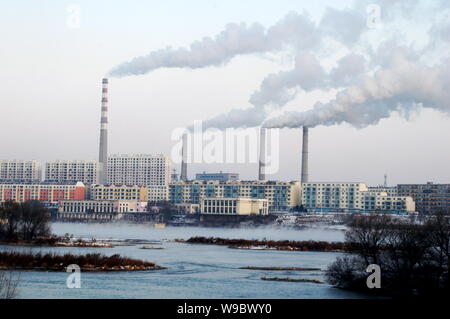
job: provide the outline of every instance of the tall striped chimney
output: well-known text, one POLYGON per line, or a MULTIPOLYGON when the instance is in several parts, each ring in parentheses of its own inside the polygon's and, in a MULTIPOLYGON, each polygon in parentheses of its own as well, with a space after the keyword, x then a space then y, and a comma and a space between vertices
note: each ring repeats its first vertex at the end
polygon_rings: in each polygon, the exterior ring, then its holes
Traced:
POLYGON ((308 181, 309 174, 308 173, 308 135, 309 135, 308 131, 308 127, 304 126, 303 127, 303 131, 302 152, 302 156, 301 177, 301 183, 307 183, 308 181))
POLYGON ((180 180, 182 181, 186 181, 188 180, 187 175, 187 140, 188 136, 186 132, 182 137, 182 158, 181 169, 180 180))
POLYGON ((265 172, 266 152, 266 129, 261 127, 260 130, 260 145, 259 152, 260 150, 259 157, 259 169, 258 180, 263 181, 265 180, 265 172))
POLYGON ((99 180, 100 184, 104 184, 107 183, 107 161, 108 153, 107 149, 108 139, 108 115, 107 117, 108 111, 108 79, 103 77, 102 84, 102 91, 101 110, 100 133, 99 158, 100 167, 99 180))

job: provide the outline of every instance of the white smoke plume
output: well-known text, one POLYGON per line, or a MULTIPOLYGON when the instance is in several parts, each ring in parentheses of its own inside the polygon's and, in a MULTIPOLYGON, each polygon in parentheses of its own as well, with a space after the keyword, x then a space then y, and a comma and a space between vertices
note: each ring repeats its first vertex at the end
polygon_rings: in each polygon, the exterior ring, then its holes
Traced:
POLYGON ((312 127, 319 125, 333 125, 345 122, 360 128, 376 124, 382 119, 390 117, 393 112, 398 112, 402 114, 407 114, 419 107, 434 108, 450 115, 450 66, 449 61, 431 67, 419 64, 415 61, 410 61, 403 57, 396 57, 390 68, 379 70, 372 76, 365 76, 358 85, 350 87, 339 93, 336 98, 328 103, 318 103, 310 110, 302 112, 286 112, 280 116, 267 120, 263 125, 268 128, 281 128, 285 127, 294 128, 303 126, 312 127))
MULTIPOLYGON (((362 31, 361 17, 347 9, 341 12, 334 9, 328 9, 326 14, 320 22, 323 27, 317 26, 306 12, 301 13, 291 12, 277 23, 266 29, 258 23, 248 26, 244 23, 227 25, 225 29, 213 38, 208 38, 192 43, 189 49, 181 48, 177 49, 169 48, 154 51, 145 56, 137 57, 128 62, 122 63, 110 71, 110 76, 121 77, 125 76, 146 74, 160 68, 199 68, 224 65, 239 55, 274 52, 290 49, 294 51, 296 56, 294 68, 291 70, 268 75, 263 81, 259 90, 252 95, 249 101, 253 106, 249 108, 235 109, 203 122, 204 128, 250 127, 260 125, 266 118, 270 112, 269 106, 279 108, 295 98, 299 90, 307 91, 328 86, 330 82, 326 73, 315 55, 310 52, 320 50, 323 45, 322 41, 325 36, 332 36, 338 30, 343 28, 344 18, 352 25, 351 35, 347 34, 338 40, 346 44, 355 40, 362 31)), ((345 77, 342 66, 341 71, 335 70, 334 78, 345 77)))
POLYGON ((137 57, 114 68, 109 74, 117 77, 146 74, 161 68, 200 68, 212 66, 223 66, 239 55, 274 53, 288 51, 294 56, 292 69, 266 75, 260 86, 249 98, 250 107, 234 109, 203 122, 203 128, 251 127, 263 124, 267 127, 293 127, 339 124, 345 122, 360 128, 374 124, 396 112, 406 114, 421 107, 432 108, 448 113, 450 103, 449 62, 442 60, 442 51, 448 52, 450 41, 449 5, 447 1, 401 0, 356 0, 354 7, 341 9, 327 8, 317 24, 306 12, 301 13, 291 12, 273 26, 266 28, 259 24, 230 24, 212 39, 208 37, 192 43, 189 48, 167 48, 154 51, 145 56, 137 57), (316 103, 311 110, 303 111, 287 111, 274 118, 268 118, 273 110, 278 110, 296 98, 299 92, 318 90, 326 91, 331 89, 338 91, 337 97, 327 103, 316 103), (421 49, 416 48, 415 38, 408 43, 408 38, 403 31, 415 27, 415 21, 424 21, 423 16, 434 16, 428 31, 428 43, 421 49), (377 3, 382 11, 382 31, 371 30, 367 21, 367 7, 377 3))
POLYGON ((300 50, 313 48, 319 45, 320 37, 314 23, 307 13, 299 14, 291 11, 280 21, 268 29, 257 23, 248 26, 244 23, 236 24, 228 24, 225 29, 213 38, 206 37, 200 41, 193 42, 188 49, 184 48, 175 49, 170 47, 154 51, 144 56, 137 57, 114 68, 109 72, 110 76, 119 77, 145 74, 161 68, 189 68, 193 69, 214 66, 222 66, 238 55, 272 52, 280 51, 287 46, 292 46, 300 50))

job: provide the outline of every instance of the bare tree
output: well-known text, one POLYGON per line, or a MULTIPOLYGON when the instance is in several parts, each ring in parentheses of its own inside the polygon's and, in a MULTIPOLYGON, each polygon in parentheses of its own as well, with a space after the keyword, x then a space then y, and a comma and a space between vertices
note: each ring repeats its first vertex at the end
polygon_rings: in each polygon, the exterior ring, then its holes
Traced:
POLYGON ((49 224, 50 220, 50 215, 47 208, 45 208, 39 201, 29 201, 22 203, 18 203, 10 201, 3 203, 0 207, 0 240, 9 241, 11 242, 20 240, 31 241, 39 237, 45 237, 50 235, 50 228, 49 224))
POLYGON ((366 269, 371 263, 380 266, 382 279, 382 290, 391 294, 409 295, 413 294, 426 295, 449 293, 450 289, 449 271, 450 267, 450 216, 443 214, 435 216, 429 216, 425 222, 420 223, 379 215, 356 216, 351 220, 346 236, 346 245, 349 249, 347 257, 338 259, 328 267, 326 274, 327 280, 332 285, 343 288, 368 291, 365 280, 367 276, 366 269))
POLYGON ((16 297, 17 295, 17 288, 19 281, 19 275, 16 279, 11 272, 0 271, 0 299, 12 299, 16 297))
POLYGON ((386 244, 387 235, 393 223, 392 219, 387 215, 382 215, 374 214, 367 216, 361 216, 357 215, 353 216, 349 223, 349 231, 345 233, 346 242, 351 243, 355 252, 362 256, 367 264, 375 263, 376 265, 379 261, 380 248, 386 244))
POLYGON ((18 230, 20 221, 19 208, 19 204, 15 202, 11 201, 7 201, 0 206, 0 221, 1 219, 0 228, 0 239, 8 241, 13 241, 18 239, 18 230))
POLYGON ((439 275, 444 287, 450 288, 450 213, 446 213, 442 212, 430 218, 426 224, 432 235, 431 236, 432 247, 430 254, 435 266, 441 270, 439 275))
POLYGON ((48 210, 43 206, 41 202, 37 201, 28 201, 20 204, 20 231, 22 235, 22 239, 29 241, 34 239, 37 237, 47 236, 50 234, 50 230, 49 226, 50 216, 48 210))

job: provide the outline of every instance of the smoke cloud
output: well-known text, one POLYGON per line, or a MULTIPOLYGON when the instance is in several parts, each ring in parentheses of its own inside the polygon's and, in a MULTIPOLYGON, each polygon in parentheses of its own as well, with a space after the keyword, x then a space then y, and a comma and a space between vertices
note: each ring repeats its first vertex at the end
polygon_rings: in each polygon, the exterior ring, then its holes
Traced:
POLYGON ((393 112, 399 112, 406 115, 419 107, 432 108, 450 114, 450 79, 448 75, 450 71, 449 62, 431 67, 420 65, 415 61, 410 61, 404 58, 401 59, 397 57, 391 68, 380 70, 371 77, 367 76, 362 79, 358 85, 352 86, 337 94, 336 98, 328 103, 316 103, 312 109, 304 112, 286 112, 280 116, 267 120, 263 125, 268 128, 295 128, 303 126, 313 127, 319 125, 333 125, 345 122, 360 128, 376 124, 382 119, 390 117, 393 112))
POLYGON ((345 122, 358 127, 377 124, 381 119, 390 117, 395 111, 405 115, 420 108, 432 108, 448 114, 450 110, 449 60, 443 59, 441 52, 448 52, 450 42, 449 5, 447 1, 437 0, 430 3, 419 0, 366 0, 355 2, 355 7, 341 9, 327 8, 317 24, 306 12, 301 13, 291 12, 273 26, 266 28, 259 24, 228 24, 223 31, 212 38, 208 37, 192 43, 188 48, 167 48, 154 51, 116 66, 109 75, 118 77, 146 74, 161 68, 188 68, 192 69, 225 65, 239 55, 275 53, 288 51, 293 57, 291 69, 269 74, 262 81, 259 87, 249 98, 250 107, 233 109, 203 122, 203 128, 249 127, 263 125, 269 128, 276 128, 341 124, 345 122), (338 92, 335 98, 327 103, 316 103, 310 110, 282 111, 283 107, 297 97, 298 93, 316 90, 327 91, 332 89, 338 92), (377 31, 368 26, 367 5, 376 3, 380 6, 382 29, 377 31), (425 20, 432 24, 422 28, 425 34, 416 37, 415 23, 425 20), (428 36, 428 43, 418 50, 416 39, 422 40, 428 36), (277 111, 280 115, 270 118, 273 111, 277 111), (415 35, 410 42, 406 33, 415 35), (423 19, 423 16, 433 16, 433 19, 423 19))
POLYGON ((228 24, 225 29, 213 38, 206 37, 200 41, 193 42, 188 49, 182 48, 175 49, 170 47, 150 52, 148 55, 137 57, 114 68, 110 71, 109 75, 115 77, 146 74, 161 68, 189 68, 193 69, 214 66, 223 66, 233 58, 240 55, 273 52, 280 51, 288 45, 300 50, 313 48, 319 44, 320 37, 314 23, 307 13, 299 14, 291 11, 285 18, 266 30, 263 26, 257 23, 248 26, 244 23, 236 24, 228 24))

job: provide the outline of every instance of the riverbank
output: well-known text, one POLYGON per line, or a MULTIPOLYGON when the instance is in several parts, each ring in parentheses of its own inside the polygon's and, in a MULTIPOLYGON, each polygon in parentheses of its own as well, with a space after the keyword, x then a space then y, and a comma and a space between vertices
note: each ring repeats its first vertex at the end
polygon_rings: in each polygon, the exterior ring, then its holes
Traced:
POLYGON ((336 289, 327 284, 283 282, 260 280, 262 276, 302 278, 325 280, 323 271, 300 272, 237 269, 244 266, 299 267, 325 269, 340 254, 321 252, 295 252, 272 250, 249 250, 229 249, 225 246, 205 245, 192 245, 174 242, 177 237, 187 239, 195 236, 268 240, 285 240, 302 241, 307 240, 344 241, 343 232, 318 229, 313 231, 288 228, 244 228, 167 227, 163 229, 157 229, 148 224, 122 223, 103 224, 85 223, 52 223, 51 228, 53 234, 64 237, 67 232, 77 238, 89 240, 96 238, 98 242, 111 242, 115 248, 51 247, 40 247, 0 246, 0 251, 21 251, 27 253, 85 254, 94 252, 107 255, 118 254, 132 258, 149 261, 168 268, 165 270, 149 271, 81 272, 81 289, 67 289, 66 282, 68 275, 65 271, 20 271, 20 281, 18 298, 83 299, 101 298, 105 299, 126 298, 136 299, 161 298, 192 299, 225 298, 281 299, 298 298, 332 299, 339 298, 368 298, 362 294, 336 289), (140 249, 144 245, 160 247, 165 249, 140 249))
POLYGON ((250 266, 246 266, 244 267, 239 267, 239 269, 258 270, 262 270, 281 271, 320 271, 323 269, 319 268, 315 268, 295 267, 266 267, 250 266))
POLYGON ((39 238, 32 240, 27 241, 23 240, 5 241, 0 241, 0 245, 26 246, 55 247, 80 247, 87 248, 85 247, 98 248, 111 248, 115 246, 110 243, 104 242, 100 242, 95 239, 87 240, 80 238, 77 239, 70 235, 61 236, 51 235, 53 236, 39 238))
POLYGON ((22 270, 45 271, 65 271, 69 265, 75 264, 79 266, 82 271, 88 271, 92 272, 101 271, 133 271, 156 270, 166 269, 165 268, 155 264, 156 263, 125 257, 115 254, 111 256, 107 256, 97 253, 81 255, 68 254, 60 255, 52 253, 43 254, 39 253, 35 254, 10 251, 0 252, 0 269, 5 270, 22 270))
POLYGON ((230 239, 215 237, 192 237, 184 241, 185 243, 196 244, 227 245, 229 248, 238 249, 269 250, 299 251, 331 252, 343 252, 349 250, 346 244, 342 242, 311 241, 313 240, 305 241, 299 241, 281 240, 277 241, 271 240, 257 240, 235 239, 230 239))
POLYGON ((319 280, 311 279, 305 279, 301 278, 299 279, 287 277, 281 277, 283 278, 277 277, 261 277, 261 280, 270 281, 278 281, 291 282, 310 283, 314 283, 321 284, 325 283, 319 280))

